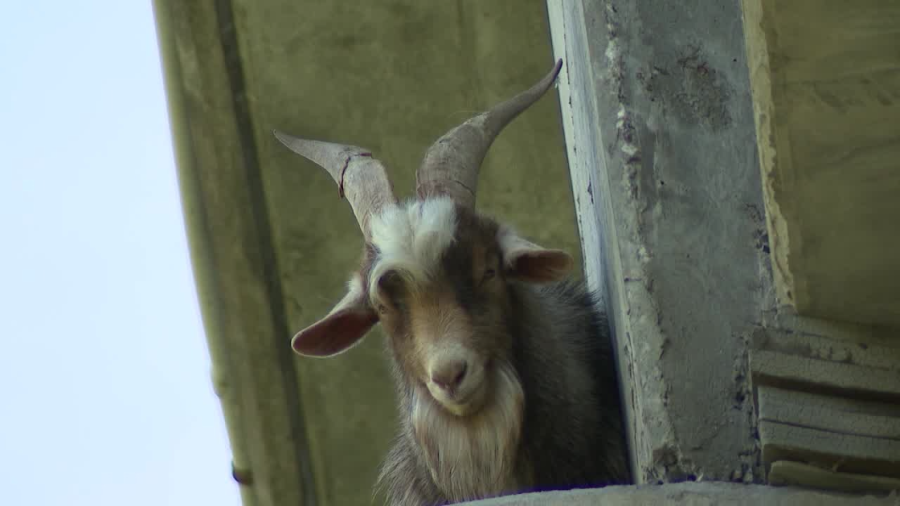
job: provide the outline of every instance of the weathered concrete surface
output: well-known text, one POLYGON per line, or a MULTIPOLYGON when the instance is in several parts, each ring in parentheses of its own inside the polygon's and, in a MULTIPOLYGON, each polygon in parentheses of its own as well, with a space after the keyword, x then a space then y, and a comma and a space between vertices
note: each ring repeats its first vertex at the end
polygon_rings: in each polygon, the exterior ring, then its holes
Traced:
POLYGON ((465 503, 470 506, 626 506, 654 506, 661 505, 694 506, 726 505, 733 506, 893 506, 900 504, 900 497, 895 493, 891 495, 856 495, 838 494, 798 489, 710 482, 688 482, 658 486, 618 486, 599 489, 522 495, 465 503))
POLYGON ((900 216, 900 83, 900 3, 875 0, 855 2, 808 0, 782 2, 771 0, 744 0, 745 28, 774 271, 780 301, 795 305, 800 313, 830 319, 900 327, 900 237, 897 221, 900 216))
MULTIPOLYGON (((347 142, 368 147, 385 162, 399 194, 409 196, 418 162, 427 145, 456 122, 528 86, 552 65, 545 6, 540 3, 509 1, 418 2, 411 0, 352 2, 209 0, 194 2, 155 0, 178 165, 193 261, 214 368, 214 382, 221 397, 245 505, 359 505, 372 503, 372 485, 394 429, 394 407, 379 330, 362 345, 332 361, 295 358, 289 346, 291 334, 323 315, 342 295, 347 275, 357 264, 362 239, 350 209, 324 172, 284 148, 270 135, 273 127, 301 136, 347 142)), ((556 97, 552 92, 509 126, 497 140, 484 163, 479 192, 481 208, 511 222, 537 242, 580 253, 556 97)))
MULTIPOLYGON (((616 336, 627 405, 635 475, 639 483, 676 481, 689 477, 750 482, 763 482, 769 465, 778 465, 780 481, 820 486, 822 480, 792 463, 834 466, 849 487, 864 486, 845 473, 870 473, 872 484, 898 479, 896 440, 879 443, 896 408, 900 408, 897 385, 900 362, 896 329, 803 317, 776 300, 756 139, 740 4, 737 0, 712 4, 705 2, 548 1, 555 54, 567 60, 559 82, 570 167, 589 284, 604 288, 616 336), (784 410, 756 416, 759 384, 784 388, 788 397, 816 391, 824 405, 833 406, 859 397, 877 401, 883 412, 847 433, 835 432, 841 414, 831 412, 808 427, 784 429, 809 418, 784 410)), ((843 150, 868 149, 865 139, 858 136, 843 150)), ((817 30, 805 29, 811 40, 793 42, 814 49, 817 30)), ((893 37, 894 29, 879 25, 881 39, 893 37)), ((866 220, 855 214, 856 225, 871 232, 866 220)), ((803 59, 792 62, 811 72, 815 69, 803 59)), ((879 249, 870 242, 855 245, 864 249, 879 249)), ((816 65, 828 67, 828 60, 816 59, 816 65)), ((887 269, 883 283, 894 283, 887 269)), ((871 302, 857 292, 859 304, 871 302)), ((838 46, 828 44, 824 54, 838 46)))
POLYGON ((832 490, 844 493, 864 493, 895 492, 900 491, 900 479, 835 471, 817 466, 789 461, 777 461, 772 464, 767 477, 771 485, 812 487, 823 490, 832 490))
POLYGON ((814 326, 811 319, 802 319, 805 325, 790 325, 791 320, 782 318, 780 329, 778 324, 759 328, 753 338, 749 356, 752 391, 758 415, 758 430, 763 462, 768 470, 767 478, 770 483, 784 483, 836 490, 876 490, 900 484, 900 361, 900 352, 895 339, 881 339, 859 327, 841 332, 833 325, 814 326), (817 328, 820 333, 824 327, 825 334, 810 333, 817 328))
POLYGON ((607 289, 607 305, 613 318, 628 409, 635 474, 639 483, 685 479, 692 476, 715 480, 760 481, 762 476, 756 444, 746 370, 747 343, 764 309, 775 307, 767 266, 764 214, 756 152, 755 135, 738 2, 594 1, 548 0, 555 54, 567 61, 560 82, 561 102, 585 258, 598 262, 585 268, 590 282, 607 289), (590 234, 591 222, 599 219, 599 229, 590 234))

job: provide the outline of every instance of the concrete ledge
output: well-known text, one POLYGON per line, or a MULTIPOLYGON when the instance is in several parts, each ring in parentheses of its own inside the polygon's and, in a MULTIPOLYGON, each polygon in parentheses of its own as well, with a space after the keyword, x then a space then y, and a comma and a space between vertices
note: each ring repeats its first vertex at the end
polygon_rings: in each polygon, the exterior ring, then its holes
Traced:
POLYGON ((780 506, 832 506, 845 505, 864 506, 883 506, 900 504, 900 495, 895 491, 889 495, 873 496, 840 494, 786 487, 775 487, 717 482, 685 482, 656 486, 621 486, 572 491, 526 494, 466 503, 471 506, 592 506, 601 504, 605 506, 626 505, 634 506, 670 504, 679 505, 701 505, 726 504, 730 506, 755 505, 780 506))

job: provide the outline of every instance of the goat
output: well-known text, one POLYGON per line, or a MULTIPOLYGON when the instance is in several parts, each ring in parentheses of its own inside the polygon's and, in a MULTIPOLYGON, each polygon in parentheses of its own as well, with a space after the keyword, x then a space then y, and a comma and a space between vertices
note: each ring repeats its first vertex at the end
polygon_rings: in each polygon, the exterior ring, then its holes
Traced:
POLYGON ((292 336, 292 349, 302 356, 331 357, 354 347, 378 322, 384 327, 397 391, 400 431, 383 465, 379 481, 392 505, 429 506, 532 491, 589 487, 626 482, 630 479, 617 379, 606 318, 583 285, 564 280, 574 261, 565 251, 544 248, 521 237, 512 228, 474 210, 479 169, 487 151, 500 130, 549 90, 561 69, 560 59, 549 74, 529 89, 450 130, 428 149, 416 174, 416 199, 401 203, 395 196, 384 166, 364 148, 296 138, 275 130, 274 135, 288 148, 327 170, 351 205, 366 241, 360 267, 349 280, 347 294, 325 317, 292 336))

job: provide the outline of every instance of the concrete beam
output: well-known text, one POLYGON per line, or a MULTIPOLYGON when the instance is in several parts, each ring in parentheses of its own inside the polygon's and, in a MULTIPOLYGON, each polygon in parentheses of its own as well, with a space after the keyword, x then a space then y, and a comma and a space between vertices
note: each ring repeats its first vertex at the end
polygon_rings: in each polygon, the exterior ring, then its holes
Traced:
POLYGON ((773 267, 779 300, 794 305, 800 314, 860 323, 900 326, 900 235, 898 225, 900 214, 900 86, 900 3, 877 0, 846 2, 839 0, 799 0, 786 2, 771 0, 743 0, 744 22, 773 267))
POLYGON ((280 289, 271 254, 271 242, 252 140, 247 137, 245 104, 236 100, 229 66, 235 47, 222 40, 222 26, 230 26, 227 15, 216 2, 175 2, 156 0, 154 6, 164 72, 177 168, 193 267, 212 364, 212 384, 220 399, 233 453, 233 475, 239 483, 244 506, 269 506, 277 504, 314 504, 314 493, 304 423, 290 354, 284 352, 285 336, 289 332, 280 301, 280 289))

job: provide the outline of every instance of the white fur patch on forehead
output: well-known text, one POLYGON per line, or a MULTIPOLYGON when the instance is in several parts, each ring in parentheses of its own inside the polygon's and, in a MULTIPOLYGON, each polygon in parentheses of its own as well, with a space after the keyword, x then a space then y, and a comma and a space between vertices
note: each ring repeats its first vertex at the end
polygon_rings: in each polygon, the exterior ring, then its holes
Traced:
POLYGON ((410 201, 387 208, 371 220, 371 242, 378 249, 379 253, 370 275, 370 298, 376 293, 377 281, 384 272, 393 268, 411 281, 427 279, 438 266, 443 253, 454 240, 457 222, 456 210, 453 201, 445 196, 421 201, 410 201))

